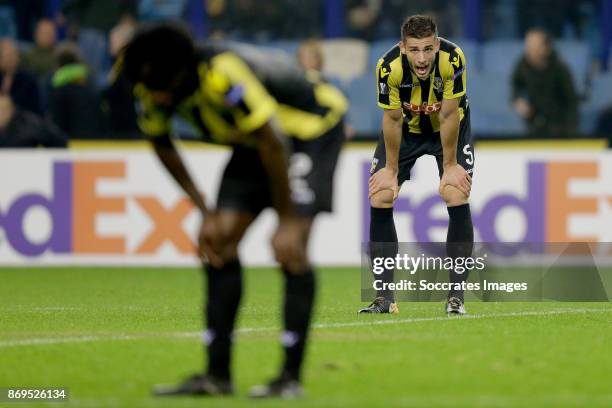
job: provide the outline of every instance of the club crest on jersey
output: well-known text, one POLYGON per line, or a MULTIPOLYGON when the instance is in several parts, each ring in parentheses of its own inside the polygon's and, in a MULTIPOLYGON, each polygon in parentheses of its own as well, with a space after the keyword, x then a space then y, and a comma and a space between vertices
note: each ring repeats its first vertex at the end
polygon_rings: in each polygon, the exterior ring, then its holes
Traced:
POLYGON ((434 89, 439 92, 442 91, 443 85, 443 83, 442 78, 438 77, 435 77, 434 80, 434 89))
POLYGON ((379 84, 379 92, 381 95, 385 95, 389 94, 389 91, 387 83, 381 82, 379 84))

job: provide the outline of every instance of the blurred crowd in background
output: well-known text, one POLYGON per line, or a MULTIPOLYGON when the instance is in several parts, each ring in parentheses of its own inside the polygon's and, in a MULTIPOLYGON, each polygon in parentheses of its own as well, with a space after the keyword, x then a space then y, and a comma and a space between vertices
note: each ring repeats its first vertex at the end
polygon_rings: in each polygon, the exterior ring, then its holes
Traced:
MULTIPOLYGON (((406 16, 418 13, 431 14, 437 19, 440 35, 460 45, 468 59, 468 94, 470 98, 473 130, 479 138, 544 138, 609 137, 612 133, 612 74, 610 52, 612 37, 612 0, 470 0, 454 1, 432 0, 324 0, 314 1, 276 0, 0 0, 0 147, 28 145, 65 146, 69 139, 111 139, 140 138, 133 100, 121 82, 113 79, 111 68, 120 49, 131 38, 140 21, 175 21, 185 23, 197 40, 240 41, 264 47, 281 49, 297 58, 308 69, 321 71, 322 77, 344 90, 351 103, 347 122, 355 139, 372 139, 378 136, 382 112, 376 105, 375 63, 399 38, 399 27, 406 16)), ((182 137, 194 137, 193 130, 179 122, 175 126, 182 137)))

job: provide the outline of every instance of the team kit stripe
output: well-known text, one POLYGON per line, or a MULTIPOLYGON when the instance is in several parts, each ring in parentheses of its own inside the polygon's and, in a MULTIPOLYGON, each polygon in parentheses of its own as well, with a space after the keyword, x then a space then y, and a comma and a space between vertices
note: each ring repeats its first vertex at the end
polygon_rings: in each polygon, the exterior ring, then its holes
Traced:
POLYGON ((440 48, 435 58, 432 72, 428 78, 421 80, 413 73, 406 55, 401 54, 399 45, 392 48, 380 59, 377 74, 378 101, 385 109, 396 109, 392 87, 395 83, 398 88, 397 95, 405 116, 404 120, 405 128, 409 133, 426 134, 439 131, 440 123, 437 115, 432 115, 440 110, 445 91, 445 83, 452 83, 452 94, 460 97, 459 110, 459 116, 462 121, 469 103, 465 92, 465 77, 466 66, 464 58, 457 45, 443 38, 440 38, 440 48))

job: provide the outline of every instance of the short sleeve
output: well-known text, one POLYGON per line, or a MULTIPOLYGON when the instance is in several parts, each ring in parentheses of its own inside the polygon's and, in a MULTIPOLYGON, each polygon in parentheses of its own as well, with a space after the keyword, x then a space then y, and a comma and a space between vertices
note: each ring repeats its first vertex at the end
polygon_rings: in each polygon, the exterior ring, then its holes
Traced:
POLYGON ((250 133, 261 127, 273 117, 277 107, 277 103, 245 62, 232 53, 224 53, 215 57, 212 62, 207 77, 206 83, 209 88, 205 90, 217 103, 221 105, 232 118, 237 128, 244 133, 250 133))
POLYGON ((136 101, 137 123, 140 129, 146 136, 155 137, 170 133, 171 129, 171 123, 170 116, 159 107, 155 106, 152 101, 149 91, 145 88, 143 84, 137 84, 134 88, 134 94, 136 101))
POLYGON ((385 109, 397 109, 401 108, 401 104, 399 94, 399 85, 401 81, 401 72, 392 71, 391 65, 387 63, 381 58, 378 62, 376 71, 378 106, 385 109))
POLYGON ((457 46, 449 55, 449 67, 444 80, 444 90, 443 99, 454 99, 463 96, 466 92, 466 62, 465 57, 461 49, 457 46))

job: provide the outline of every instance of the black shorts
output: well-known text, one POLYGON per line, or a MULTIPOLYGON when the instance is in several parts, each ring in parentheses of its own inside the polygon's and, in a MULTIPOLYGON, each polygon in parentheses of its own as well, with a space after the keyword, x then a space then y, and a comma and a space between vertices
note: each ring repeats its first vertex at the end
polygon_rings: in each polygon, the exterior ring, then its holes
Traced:
MULTIPOLYGON (((430 155, 435 156, 440 177, 443 172, 443 152, 441 143, 440 134, 437 132, 430 135, 426 135, 409 133, 404 133, 401 140, 398 160, 399 164, 398 183, 401 186, 403 182, 410 179, 410 172, 416 161, 420 157, 424 155, 430 155)), ((470 128, 470 120, 469 109, 466 109, 464 117, 460 123, 457 150, 457 161, 472 177, 475 159, 473 147, 473 141, 470 128)), ((386 160, 386 154, 383 134, 380 135, 373 159, 370 174, 373 174, 385 166, 386 160)))
MULTIPOLYGON (((340 122, 337 126, 318 138, 310 140, 291 139, 292 153, 290 159, 289 175, 292 201, 299 216, 311 217, 320 212, 332 212, 332 202, 333 177, 341 147, 345 139, 343 122, 340 122)), ((272 206, 270 187, 266 172, 256 148, 238 147, 234 148, 233 154, 225 168, 218 195, 217 209, 231 209, 257 215, 264 209, 272 206)))

